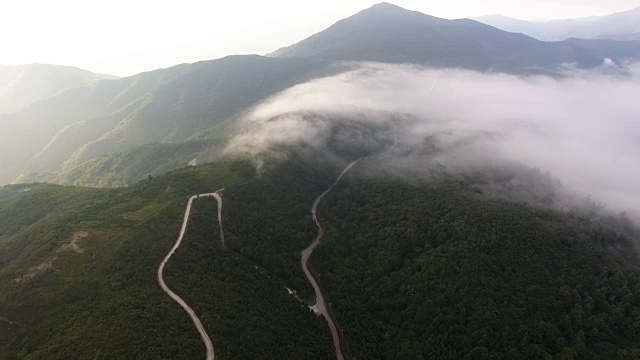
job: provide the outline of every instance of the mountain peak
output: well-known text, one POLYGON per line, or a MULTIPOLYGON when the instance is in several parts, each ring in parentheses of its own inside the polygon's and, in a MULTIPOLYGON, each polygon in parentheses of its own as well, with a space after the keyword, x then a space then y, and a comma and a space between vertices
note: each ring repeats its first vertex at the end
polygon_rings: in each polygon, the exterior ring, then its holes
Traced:
POLYGON ((369 10, 376 9, 381 9, 379 10, 388 9, 392 9, 396 10, 400 9, 403 10, 407 10, 403 8, 394 4, 387 2, 380 2, 382 3, 378 3, 369 8, 369 10))
MULTIPOLYGON (((382 2, 374 5, 367 9, 361 11, 355 15, 362 14, 372 14, 380 16, 380 15, 384 16, 387 15, 398 16, 403 14, 407 14, 416 13, 416 12, 409 10, 388 2, 382 2)), ((420 15, 427 16, 426 14, 419 13, 420 15)))
POLYGON ((415 11, 409 10, 388 2, 381 2, 359 12, 351 17, 345 19, 343 20, 364 19, 368 19, 368 21, 379 21, 380 19, 384 19, 403 22, 404 21, 412 21, 419 19, 418 21, 423 21, 428 19, 443 20, 441 19, 415 11))

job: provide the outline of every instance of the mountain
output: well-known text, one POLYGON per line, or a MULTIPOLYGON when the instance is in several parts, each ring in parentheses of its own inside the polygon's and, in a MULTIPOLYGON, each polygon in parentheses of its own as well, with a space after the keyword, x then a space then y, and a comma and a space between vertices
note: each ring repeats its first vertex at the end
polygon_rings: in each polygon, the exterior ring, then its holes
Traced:
MULTIPOLYGON (((336 80, 355 82, 348 74, 375 71, 375 67, 357 67, 348 61, 376 61, 522 73, 553 73, 561 62, 573 61, 583 66, 597 66, 606 58, 636 57, 637 42, 574 39, 548 44, 520 34, 511 34, 471 20, 444 20, 381 3, 270 57, 236 56, 161 69, 120 79, 106 79, 74 87, 0 118, 0 181, 47 181, 104 188, 25 183, 0 186, 0 359, 198 359, 206 356, 201 332, 213 342, 216 359, 334 359, 336 351, 348 359, 640 359, 640 228, 624 213, 615 215, 589 202, 579 205, 550 173, 509 162, 481 160, 497 148, 485 145, 511 134, 481 127, 482 112, 504 103, 452 108, 475 121, 470 131, 454 116, 440 115, 451 128, 442 127, 437 118, 419 119, 421 111, 402 113, 411 106, 368 108, 348 100, 365 95, 339 85, 313 93, 336 80), (245 139, 250 156, 220 151, 237 139, 245 139), (196 322, 163 289, 159 277, 192 309, 196 322), (331 335, 324 317, 313 312, 321 311, 336 328, 331 335), (301 261, 310 248, 313 252, 304 270, 301 261), (318 107, 297 106, 307 102, 319 103, 318 107), (462 160, 465 152, 479 153, 462 160)), ((546 139, 545 128, 509 120, 509 126, 531 128, 546 139)), ((412 102, 424 102, 426 93, 411 89, 412 102)), ((514 76, 496 76, 510 92, 514 76)), ((536 109, 547 105, 543 96, 530 96, 536 109)), ((523 81, 554 83, 554 78, 534 76, 523 81)), ((364 84, 386 88, 385 76, 364 84)), ((516 137, 508 140, 526 147, 526 138, 516 137)), ((603 88, 595 85, 591 90, 600 97, 603 88)))
POLYGON ((593 38, 595 39, 607 39, 619 41, 629 41, 640 40, 640 32, 636 32, 638 33, 622 34, 604 34, 593 38))
POLYGON ((87 84, 93 81, 102 79, 115 78, 112 76, 97 74, 88 71, 73 67, 42 64, 28 64, 30 65, 10 66, 0 66, 0 114, 15 112, 27 106, 32 103, 49 98, 67 89, 87 84))
POLYGON ((563 63, 574 63, 580 66, 591 67, 601 64, 606 56, 617 61, 627 58, 640 58, 640 42, 586 44, 569 40, 551 43, 539 41, 524 35, 505 32, 470 19, 446 20, 411 11, 386 3, 381 3, 337 23, 325 30, 291 46, 280 49, 269 55, 276 57, 315 57, 351 61, 372 61, 402 63, 416 63, 439 67, 459 67, 471 69, 515 72, 548 71, 563 63))
POLYGON ((592 39, 605 39, 625 41, 630 40, 640 40, 640 7, 627 11, 604 16, 563 20, 555 20, 547 22, 532 22, 515 19, 500 15, 492 15, 474 18, 473 19, 483 23, 509 32, 522 33, 540 40, 549 41, 559 41, 571 38, 592 39))
POLYGON ((256 56, 231 56, 223 59, 177 66, 120 79, 100 81, 69 89, 45 101, 41 101, 13 114, 0 115, 0 183, 9 182, 22 173, 39 172, 54 172, 71 169, 99 156, 124 152, 139 146, 154 143, 181 143, 203 131, 212 129, 267 97, 296 84, 336 70, 326 61, 315 59, 275 59, 256 56))
POLYGON ((457 67, 486 71, 501 71, 518 74, 540 73, 555 74, 560 64, 571 63, 587 67, 599 66, 608 57, 615 61, 640 57, 640 42, 584 41, 573 39, 548 44, 520 34, 508 33, 472 20, 445 20, 382 3, 339 22, 327 29, 295 45, 278 50, 269 57, 253 56, 236 56, 161 69, 121 79, 104 80, 72 88, 11 114, 0 115, 0 184, 16 180, 53 181, 58 183, 84 185, 111 185, 129 183, 179 167, 197 157, 214 158, 215 149, 233 127, 236 119, 264 99, 299 83, 350 68, 347 61, 369 61, 423 64, 436 67, 457 67), (182 148, 173 158, 168 149, 182 148), (184 147, 180 145, 193 140, 197 142, 184 147))

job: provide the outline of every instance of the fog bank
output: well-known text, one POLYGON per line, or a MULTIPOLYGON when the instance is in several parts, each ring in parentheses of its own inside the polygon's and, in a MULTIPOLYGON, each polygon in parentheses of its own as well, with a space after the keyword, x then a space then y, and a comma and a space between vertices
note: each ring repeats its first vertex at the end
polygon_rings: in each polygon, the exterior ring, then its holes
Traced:
POLYGON ((549 172, 574 192, 587 195, 620 211, 640 212, 640 67, 633 65, 621 70, 606 62, 601 68, 588 72, 573 70, 566 77, 559 79, 544 76, 528 77, 500 74, 485 74, 457 69, 437 70, 407 65, 363 64, 357 70, 295 86, 273 97, 256 108, 247 117, 227 149, 231 153, 257 154, 275 145, 302 143, 318 147, 323 146, 335 127, 350 121, 393 131, 395 146, 390 148, 390 152, 424 146, 426 138, 435 140, 440 150, 423 161, 436 162, 452 168, 462 168, 517 162, 549 172))

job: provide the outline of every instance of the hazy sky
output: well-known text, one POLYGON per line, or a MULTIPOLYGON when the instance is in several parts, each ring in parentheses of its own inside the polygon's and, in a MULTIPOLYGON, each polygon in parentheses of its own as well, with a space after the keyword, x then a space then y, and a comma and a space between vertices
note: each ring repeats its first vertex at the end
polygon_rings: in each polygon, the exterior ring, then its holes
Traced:
MULTIPOLYGON (((380 1, 358 0, 329 0, 317 1, 283 0, 259 1, 240 0, 228 1, 210 0, 206 1, 190 0, 173 1, 157 0, 112 0, 108 1, 74 0, 3 0, 0 5, 0 64, 12 65, 36 62, 78 66, 92 71, 122 76, 187 62, 217 58, 231 54, 266 53, 298 41, 329 26, 337 20, 351 15, 380 1)), ((445 18, 456 18, 497 13, 524 19, 545 19, 589 16, 627 10, 640 5, 640 0, 517 0, 431 0, 398 0, 392 2, 406 8, 445 18)))

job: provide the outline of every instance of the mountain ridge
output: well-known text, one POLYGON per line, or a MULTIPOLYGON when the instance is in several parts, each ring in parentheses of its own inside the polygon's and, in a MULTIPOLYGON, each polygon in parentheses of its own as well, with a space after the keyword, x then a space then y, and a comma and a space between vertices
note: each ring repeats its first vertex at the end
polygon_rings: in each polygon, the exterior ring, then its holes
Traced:
MULTIPOLYGON (((97 81, 93 84, 73 88, 12 114, 0 116, 0 184, 17 179, 59 179, 55 182, 67 183, 62 177, 72 173, 74 180, 97 177, 85 172, 124 159, 152 159, 149 149, 154 148, 166 155, 158 156, 172 164, 183 161, 185 156, 215 153, 215 147, 229 132, 235 121, 257 104, 280 91, 308 80, 339 72, 354 66, 351 62, 411 63, 439 68, 461 68, 486 72, 556 75, 567 62, 585 68, 600 66, 608 57, 618 64, 627 58, 640 58, 640 42, 618 42, 603 40, 582 41, 573 39, 561 42, 548 43, 539 41, 525 35, 509 33, 469 19, 447 20, 404 9, 389 3, 380 3, 357 13, 294 45, 278 50, 267 57, 255 55, 232 56, 146 72, 122 79, 97 81), (181 152, 175 159, 165 159, 169 148, 200 149, 198 153, 181 152), (192 140, 204 141, 197 144, 179 145, 192 140), (33 173, 58 173, 40 177, 33 173), (27 145, 22 140, 27 134, 31 140, 27 145)), ((152 168, 144 172, 157 174, 152 168)), ((115 179, 106 183, 122 183, 115 179)), ((79 184, 94 185, 96 181, 79 184)))
POLYGON ((640 6, 626 11, 618 12, 607 15, 582 18, 554 20, 543 22, 527 21, 496 14, 471 18, 480 22, 511 32, 523 33, 543 41, 562 41, 570 38, 593 39, 608 39, 621 41, 640 40, 640 6))
POLYGON ((54 172, 76 166, 96 157, 124 152, 139 146, 154 143, 181 143, 202 131, 213 128, 265 98, 298 83, 335 71, 327 61, 313 59, 277 59, 251 55, 239 55, 151 71, 121 79, 100 81, 89 85, 73 88, 12 114, 0 115, 0 163, 4 171, 0 172, 0 183, 11 181, 22 173, 41 172, 54 172), (32 139, 27 145, 21 141, 26 134, 32 139))
POLYGON ((23 65, 11 66, 0 66, 0 114, 15 112, 35 102, 47 99, 67 89, 86 84, 92 81, 116 78, 115 76, 94 73, 74 66, 65 66, 35 63, 23 65))
POLYGON ((345 61, 372 61, 398 63, 413 63, 437 67, 458 67, 483 71, 499 71, 520 73, 528 71, 548 71, 565 63, 572 63, 584 67, 594 67, 600 65, 607 57, 617 61, 627 58, 640 58, 640 42, 632 42, 606 45, 608 56, 602 56, 601 43, 586 44, 571 42, 543 42, 525 35, 506 32, 470 19, 447 20, 434 17, 386 3, 382 3, 339 21, 328 28, 297 43, 277 50, 268 55, 274 57, 314 57, 345 61))

